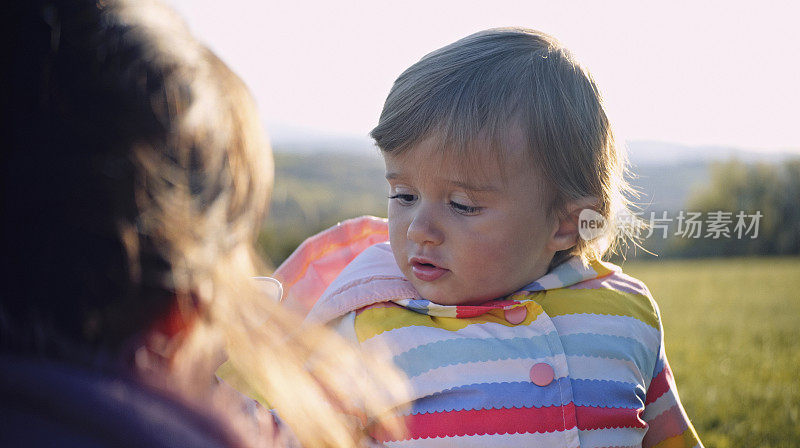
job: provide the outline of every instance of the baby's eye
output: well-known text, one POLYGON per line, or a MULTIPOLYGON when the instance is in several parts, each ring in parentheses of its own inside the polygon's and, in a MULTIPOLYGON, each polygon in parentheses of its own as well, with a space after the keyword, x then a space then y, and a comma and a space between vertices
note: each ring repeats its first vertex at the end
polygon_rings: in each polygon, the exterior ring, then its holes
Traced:
POLYGON ((416 199, 416 195, 403 193, 404 194, 395 194, 388 197, 391 200, 396 200, 401 205, 411 205, 416 199))
POLYGON ((450 201, 449 203, 452 208, 458 213, 465 215, 475 215, 479 213, 482 209, 482 207, 472 206, 467 205, 459 203, 454 201, 450 201))

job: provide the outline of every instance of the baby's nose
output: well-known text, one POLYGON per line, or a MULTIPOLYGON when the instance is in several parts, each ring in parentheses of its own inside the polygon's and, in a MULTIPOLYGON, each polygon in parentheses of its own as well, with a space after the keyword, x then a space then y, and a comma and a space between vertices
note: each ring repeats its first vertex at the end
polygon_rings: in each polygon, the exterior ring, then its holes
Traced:
POLYGON ((436 219, 429 213, 423 211, 415 216, 408 228, 407 233, 408 240, 420 245, 437 245, 443 243, 444 235, 436 219))

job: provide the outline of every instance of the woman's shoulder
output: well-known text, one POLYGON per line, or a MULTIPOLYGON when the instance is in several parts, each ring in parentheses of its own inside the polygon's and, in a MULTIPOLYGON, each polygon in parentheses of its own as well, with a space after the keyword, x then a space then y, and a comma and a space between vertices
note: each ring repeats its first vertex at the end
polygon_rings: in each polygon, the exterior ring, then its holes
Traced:
POLYGON ((131 446, 172 447, 186 446, 216 448, 240 445, 238 438, 224 421, 194 409, 181 401, 124 375, 116 375, 57 362, 9 355, 0 355, 0 416, 0 438, 5 446, 80 446, 103 447, 131 446))

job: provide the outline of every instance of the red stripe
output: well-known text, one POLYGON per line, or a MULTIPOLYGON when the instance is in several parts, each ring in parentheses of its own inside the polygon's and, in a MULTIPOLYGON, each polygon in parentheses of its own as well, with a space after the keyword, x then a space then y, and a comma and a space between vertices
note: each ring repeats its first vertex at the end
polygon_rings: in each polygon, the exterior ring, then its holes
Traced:
POLYGON ((609 428, 646 428, 647 424, 642 420, 641 415, 642 409, 613 408, 609 408, 586 406, 579 406, 576 408, 577 418, 577 425, 580 430, 591 430, 609 428))
POLYGON ((456 318, 470 318, 479 316, 496 309, 501 309, 507 306, 519 304, 519 301, 513 300, 493 300, 480 305, 460 305, 456 307, 456 318))
MULTIPOLYGON (((572 402, 564 406, 556 406, 537 408, 523 408, 456 411, 410 415, 406 421, 409 432, 408 439, 416 439, 436 437, 451 437, 493 434, 536 433, 542 433, 565 430, 573 428, 574 424, 565 427, 565 421, 571 421, 576 408, 572 402)), ((383 439, 383 443, 394 439, 383 439)))
POLYGON ((670 390, 670 385, 673 381, 671 371, 668 364, 665 363, 661 372, 652 380, 647 392, 646 397, 645 405, 648 405, 654 402, 669 390, 670 390))
MULTIPOLYGON (((493 434, 536 433, 543 433, 568 430, 577 426, 581 430, 590 430, 610 428, 646 428, 647 424, 641 418, 642 409, 610 408, 579 406, 570 403, 564 406, 555 406, 538 408, 470 410, 420 414, 412 415, 406 418, 408 433, 407 439, 422 439, 436 437, 452 437, 493 434)), ((385 434, 374 435, 382 442, 397 441, 385 434)))
POLYGON ((688 427, 688 420, 677 405, 673 405, 672 407, 650 421, 650 427, 643 440, 642 446, 653 446, 669 438, 683 434, 688 427))
POLYGON ((495 309, 499 309, 514 302, 507 303, 505 302, 502 304, 496 304, 489 306, 456 306, 456 318, 468 318, 477 317, 495 309))

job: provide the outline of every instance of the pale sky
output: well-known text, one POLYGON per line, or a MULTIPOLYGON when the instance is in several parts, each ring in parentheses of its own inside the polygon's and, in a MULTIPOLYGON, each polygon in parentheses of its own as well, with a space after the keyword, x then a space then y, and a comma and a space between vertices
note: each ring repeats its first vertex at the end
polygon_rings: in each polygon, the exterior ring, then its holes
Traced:
POLYGON ((500 26, 522 26, 542 30, 555 36, 575 52, 597 79, 620 135, 631 140, 659 140, 694 145, 721 145, 755 149, 779 149, 800 152, 800 34, 797 23, 800 7, 794 2, 766 2, 522 1, 467 1, 463 0, 343 1, 168 0, 187 20, 195 35, 205 42, 244 79, 256 97, 269 133, 277 136, 297 128, 364 137, 376 123, 385 98, 396 76, 426 53, 479 30, 500 26))

